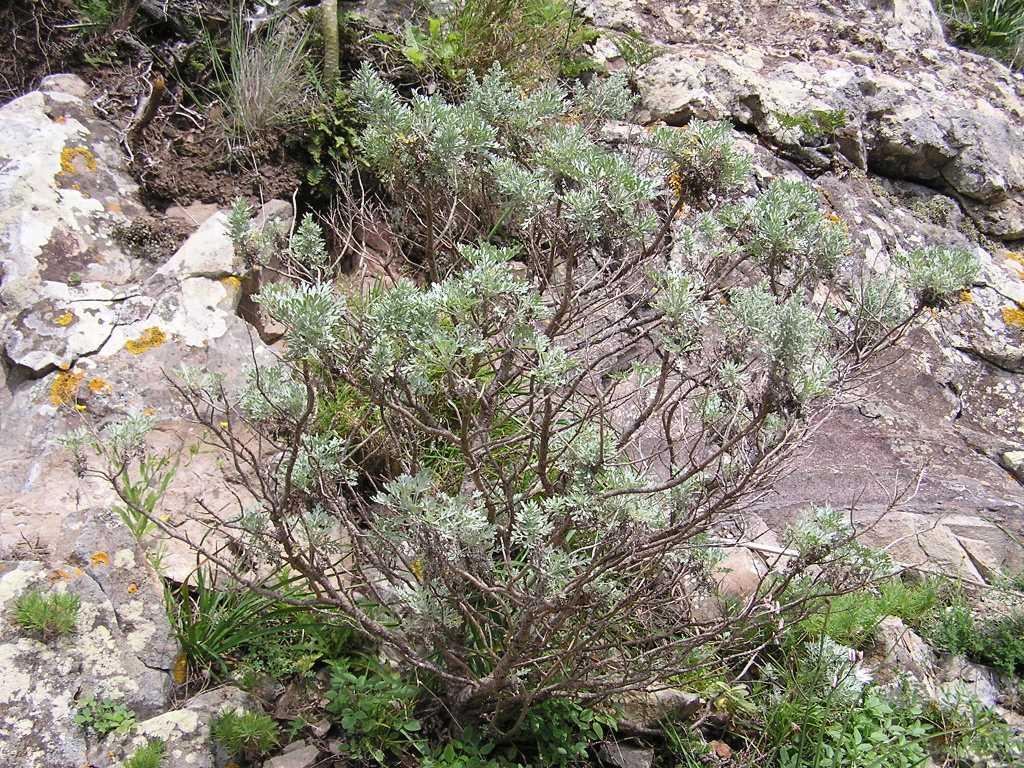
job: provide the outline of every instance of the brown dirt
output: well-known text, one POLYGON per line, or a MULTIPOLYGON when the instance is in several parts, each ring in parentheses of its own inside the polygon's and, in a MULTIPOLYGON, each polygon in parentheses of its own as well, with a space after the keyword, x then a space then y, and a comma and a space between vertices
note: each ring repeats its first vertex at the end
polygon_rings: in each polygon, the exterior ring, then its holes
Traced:
POLYGON ((0 5, 0 104, 33 89, 46 74, 63 71, 81 62, 82 46, 80 39, 67 33, 62 26, 74 21, 69 5, 60 1, 41 3, 30 0, 10 0, 0 5))
MULTIPOLYGON (((209 68, 189 66, 188 58, 203 55, 202 46, 192 39, 181 39, 172 25, 156 23, 138 13, 104 31, 82 29, 70 0, 0 0, 0 104, 32 90, 49 74, 73 72, 92 85, 92 101, 98 113, 121 133, 131 125, 138 101, 148 93, 155 73, 165 74, 169 85, 160 110, 132 147, 132 169, 149 207, 162 210, 173 204, 186 206, 194 202, 226 204, 240 195, 255 200, 290 197, 300 183, 303 171, 299 152, 285 145, 281 136, 267 142, 264 149, 243 154, 230 152, 213 109, 193 103, 190 93, 202 92, 206 83, 189 82, 186 89, 174 76, 179 71, 202 78, 208 76, 209 68)), ((216 0, 185 0, 189 7, 208 7, 203 22, 211 24, 224 4, 216 0)))
POLYGON ((149 203, 161 207, 176 204, 184 207, 193 202, 228 204, 237 197, 256 199, 289 198, 300 184, 303 170, 300 161, 280 142, 275 142, 259 156, 252 154, 232 153, 214 119, 198 127, 179 113, 154 122, 147 130, 136 152, 135 171, 149 203))

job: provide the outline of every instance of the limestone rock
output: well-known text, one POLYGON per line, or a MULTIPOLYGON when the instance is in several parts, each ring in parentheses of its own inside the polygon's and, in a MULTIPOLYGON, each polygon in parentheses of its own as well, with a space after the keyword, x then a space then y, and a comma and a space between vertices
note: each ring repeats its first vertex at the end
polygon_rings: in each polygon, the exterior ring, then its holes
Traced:
POLYGON ((264 768, 310 768, 316 764, 320 751, 318 747, 303 741, 290 744, 284 748, 282 753, 264 762, 264 768))
POLYGON ((217 760, 217 751, 210 735, 211 723, 217 715, 227 710, 256 708, 256 703, 245 693, 231 685, 208 691, 193 697, 177 708, 138 723, 129 736, 113 735, 90 751, 90 758, 98 768, 113 768, 137 748, 152 739, 161 738, 166 744, 166 764, 194 768, 221 768, 224 761, 217 760))
POLYGON ((604 742, 597 748, 598 758, 601 764, 613 768, 651 768, 654 762, 654 750, 650 748, 643 748, 615 742, 615 743, 604 742))
POLYGON ((669 718, 677 720, 685 720, 693 715, 700 706, 701 700, 697 694, 673 688, 660 688, 644 691, 636 691, 621 695, 620 699, 617 703, 621 706, 623 720, 641 728, 653 728, 662 720, 669 718))
MULTIPOLYGON (((78 595, 81 601, 74 635, 46 643, 23 635, 14 624, 5 620, 0 626, 0 764, 32 768, 65 768, 85 764, 88 750, 85 733, 73 722, 79 697, 87 695, 116 700, 142 718, 164 711, 169 701, 171 681, 168 671, 177 650, 169 643, 161 593, 151 585, 145 565, 138 565, 139 551, 127 548, 113 550, 94 550, 84 562, 49 566, 37 561, 7 562, 0 564, 0 614, 9 615, 14 601, 30 589, 65 591, 78 595)), ((85 538, 80 543, 85 547, 92 539, 85 538)))
MULTIPOLYGON (((254 360, 269 361, 270 353, 255 331, 237 313, 243 277, 226 233, 224 211, 210 216, 161 268, 123 252, 113 231, 145 210, 130 180, 117 132, 92 112, 85 83, 71 75, 45 79, 41 88, 0 108, 0 312, 0 335, 5 383, 0 400, 0 528, 0 553, 7 557, 36 558, 25 550, 50 552, 57 560, 69 556, 73 535, 114 503, 112 490, 92 478, 75 477, 66 453, 54 447, 54 439, 86 421, 98 428, 127 414, 146 411, 159 423, 154 439, 166 450, 186 450, 199 436, 165 377, 182 366, 204 367, 225 374, 228 389, 237 388, 254 360)), ((213 455, 201 455, 181 467, 165 499, 168 510, 184 512, 194 499, 196 487, 210 490, 215 504, 234 503, 230 487, 213 455)), ((169 539, 149 546, 166 548, 168 575, 183 577, 195 564, 185 545, 169 539)), ((282 201, 270 201, 259 213, 263 220, 289 220, 292 206, 282 201)))
POLYGON ((719 593, 725 595, 737 598, 744 599, 755 593, 769 570, 764 561, 753 552, 743 547, 735 547, 727 550, 725 558, 716 565, 713 576, 717 582, 719 593))
POLYGON ((938 685, 935 654, 923 639, 896 617, 885 617, 876 628, 876 653, 866 660, 872 665, 875 681, 898 683, 903 676, 907 676, 916 683, 919 690, 931 699, 937 695, 938 685))
POLYGON ((0 246, 3 302, 16 310, 25 309, 47 295, 46 287, 60 285, 70 292, 70 299, 88 298, 87 291, 102 284, 107 288, 123 285, 133 277, 134 266, 113 240, 114 227, 143 212, 114 128, 97 118, 87 100, 87 85, 74 75, 45 77, 39 89, 0 107, 0 246))
MULTIPOLYGON (((957 195, 980 230, 1002 240, 1024 238, 1024 103, 1006 69, 982 63, 942 43, 941 27, 928 0, 901 0, 893 5, 897 28, 887 19, 875 17, 886 61, 867 67, 854 50, 818 50, 803 56, 784 55, 787 30, 781 26, 751 29, 748 37, 727 35, 724 46, 711 46, 704 40, 675 45, 639 70, 635 79, 641 95, 640 119, 679 125, 693 118, 730 120, 749 128, 806 167, 827 170, 841 154, 856 167, 864 163, 875 173, 892 178, 914 180, 957 195), (843 116, 833 135, 791 121, 802 116, 812 118, 816 112, 843 116), (935 46, 931 59, 914 60, 902 50, 919 48, 924 42, 935 46)), ((826 34, 850 34, 838 21, 820 17, 814 19, 826 34)), ((867 8, 865 22, 873 20, 867 8)))
POLYGON ((939 669, 940 686, 943 691, 952 692, 956 689, 963 689, 987 707, 995 708, 1000 698, 999 675, 988 667, 970 662, 959 656, 948 655, 940 662, 939 669))

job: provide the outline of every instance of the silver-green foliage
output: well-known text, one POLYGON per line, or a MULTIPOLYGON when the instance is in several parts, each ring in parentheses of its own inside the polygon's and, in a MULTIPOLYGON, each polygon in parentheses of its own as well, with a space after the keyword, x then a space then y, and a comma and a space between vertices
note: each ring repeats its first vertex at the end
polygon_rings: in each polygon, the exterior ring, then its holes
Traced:
MULTIPOLYGON (((642 132, 616 147, 601 138, 606 120, 622 118, 632 103, 623 78, 602 79, 569 92, 550 85, 525 95, 497 69, 469 83, 462 102, 419 94, 408 100, 366 67, 353 83, 353 99, 367 125, 358 140, 362 160, 378 177, 382 198, 355 200, 352 231, 389 230, 392 258, 408 275, 344 294, 332 280, 333 265, 311 220, 298 229, 286 256, 310 265, 295 281, 270 284, 256 297, 263 310, 286 328, 281 363, 251 373, 239 397, 193 373, 180 386, 258 504, 222 513, 218 525, 270 571, 303 573, 317 602, 341 611, 409 664, 435 677, 452 711, 511 719, 545 698, 604 695, 663 681, 688 664, 696 646, 729 642, 731 622, 777 625, 780 612, 794 608, 778 585, 768 582, 740 613, 698 628, 686 596, 708 595, 717 556, 708 542, 727 545, 713 525, 767 489, 803 430, 804 420, 860 366, 856 292, 836 277, 849 245, 841 227, 822 214, 810 188, 782 181, 757 194, 748 175, 749 163, 724 125, 695 122, 682 131, 642 132), (848 305, 815 297, 819 279, 848 305)), ((794 568, 864 579, 878 568, 845 547, 854 532, 832 520, 798 531, 794 568)), ((906 302, 903 315, 871 310, 875 323, 904 324, 920 306, 906 302)), ((900 271, 891 280, 913 282, 900 271)))
POLYGON ((979 266, 977 258, 969 252, 959 248, 951 247, 927 246, 929 247, 915 249, 900 256, 898 261, 907 274, 909 287, 927 303, 934 303, 953 292, 971 286, 979 274, 979 266))

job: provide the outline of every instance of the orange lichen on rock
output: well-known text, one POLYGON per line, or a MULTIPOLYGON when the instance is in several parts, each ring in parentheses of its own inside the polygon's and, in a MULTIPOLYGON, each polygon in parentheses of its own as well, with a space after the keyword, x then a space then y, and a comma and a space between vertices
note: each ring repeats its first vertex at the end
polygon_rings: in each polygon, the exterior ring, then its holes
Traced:
POLYGON ((163 344, 167 339, 166 333, 157 327, 151 327, 144 330, 139 337, 129 340, 125 343, 125 348, 132 354, 138 355, 157 347, 163 344))
POLYGON ((62 327, 66 327, 72 324, 76 320, 74 313, 70 311, 66 311, 54 319, 55 324, 62 327))
POLYGON ((50 388, 50 401, 56 407, 72 405, 76 399, 78 389, 84 377, 84 372, 77 370, 65 370, 57 373, 50 388))
POLYGON ((970 290, 964 290, 960 292, 960 299, 961 303, 970 304, 974 304, 973 296, 970 290))
POLYGON ((1024 269, 1020 268, 1024 266, 1024 253, 1011 251, 1005 254, 1006 258, 1020 266, 1014 269, 1014 270, 1019 278, 1024 279, 1024 269))
POLYGON ((1004 307, 1001 311, 1003 320, 1006 325, 1020 328, 1024 327, 1024 310, 1017 307, 1004 307))
POLYGON ((228 276, 220 279, 220 281, 228 290, 235 291, 239 290, 241 286, 241 280, 235 276, 228 276))
POLYGON ((175 683, 176 684, 180 685, 185 683, 187 679, 187 655, 182 651, 178 656, 174 665, 172 673, 172 677, 175 683))
POLYGON ((73 147, 65 147, 61 152, 60 164, 61 166, 61 173, 70 174, 77 172, 94 172, 96 169, 96 159, 92 152, 87 148, 83 146, 77 146, 73 147))
POLYGON ((99 551, 92 554, 90 558, 90 562, 94 567, 101 566, 106 566, 110 564, 110 558, 108 552, 99 551))
POLYGON ((87 382, 87 385, 90 391, 95 394, 100 394, 108 392, 112 389, 111 385, 105 380, 99 377, 94 377, 87 382))

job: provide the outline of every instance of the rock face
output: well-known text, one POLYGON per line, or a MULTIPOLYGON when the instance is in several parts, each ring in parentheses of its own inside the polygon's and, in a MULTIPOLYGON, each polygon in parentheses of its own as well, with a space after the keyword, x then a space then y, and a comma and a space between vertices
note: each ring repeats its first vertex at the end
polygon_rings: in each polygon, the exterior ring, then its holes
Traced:
POLYGON ((195 768, 216 768, 228 764, 228 760, 218 760, 217 750, 210 736, 211 724, 217 715, 227 710, 252 709, 256 706, 251 697, 235 687, 225 686, 194 696, 177 708, 137 723, 130 736, 112 736, 90 750, 90 758, 97 767, 118 766, 121 760, 131 755, 135 749, 153 739, 163 739, 166 749, 165 764, 195 768))
MULTIPOLYGON (((127 414, 145 412, 157 420, 156 445, 188 456, 198 437, 164 375, 183 365, 208 367, 235 383, 248 364, 270 353, 236 312, 242 284, 222 212, 209 216, 176 251, 156 236, 141 248, 123 247, 125 227, 133 223, 134 246, 145 210, 130 179, 116 132, 93 113, 84 82, 73 76, 48 77, 39 89, 0 108, 0 428, 0 601, 5 618, 18 595, 31 588, 73 592, 82 598, 75 636, 48 645, 25 636, 6 618, 0 622, 0 764, 48 768, 113 764, 111 745, 99 749, 72 721, 82 695, 115 700, 135 712, 140 724, 135 733, 167 737, 175 765, 213 766, 207 727, 212 712, 238 694, 207 694, 169 713, 171 673, 179 651, 163 607, 163 587, 146 557, 157 551, 163 574, 181 579, 196 565, 193 554, 181 542, 148 538, 140 546, 111 510, 113 492, 102 482, 76 475, 67 453, 53 444, 55 439, 85 422, 98 428, 127 414)), ((183 462, 166 497, 168 520, 176 522, 199 487, 213 491, 213 504, 233 500, 214 456, 200 451, 183 462)), ((291 218, 290 205, 272 202, 264 210, 270 217, 291 218)))
POLYGON ((1 764, 62 768, 86 764, 87 745, 85 731, 73 724, 78 699, 86 695, 117 701, 141 718, 164 712, 169 702, 171 683, 170 670, 179 651, 163 611, 162 588, 124 528, 107 528, 92 524, 72 543, 72 556, 58 567, 35 561, 0 562, 0 613, 7 618, 17 597, 32 589, 76 594, 81 599, 76 629, 71 636, 46 643, 28 636, 10 621, 0 622, 0 760, 1 764))
MULTIPOLYGON (((923 245, 954 245, 976 252, 983 268, 977 284, 908 337, 906 351, 865 374, 856 398, 841 405, 811 440, 774 496, 758 503, 759 540, 770 542, 811 503, 851 507, 867 542, 886 548, 901 562, 985 582, 1024 565, 1024 554, 1009 534, 1024 534, 1024 79, 989 59, 948 46, 930 0, 749 1, 588 0, 583 4, 604 34, 596 49, 610 69, 629 69, 640 96, 639 120, 679 126, 694 118, 730 120, 762 181, 781 176, 807 181, 850 230, 858 257, 882 266, 896 254, 923 245), (627 33, 651 42, 651 56, 627 62, 616 45, 627 33)), ((162 547, 162 572, 180 580, 195 566, 190 550, 175 540, 135 542, 111 511, 112 493, 102 482, 76 475, 67 456, 52 441, 86 421, 99 427, 129 413, 145 412, 157 420, 156 447, 178 451, 200 440, 165 376, 181 365, 209 368, 235 382, 249 364, 272 354, 266 345, 279 331, 249 325, 239 314, 259 322, 249 296, 262 277, 244 273, 227 236, 225 212, 194 206, 174 213, 192 232, 180 248, 124 231, 149 216, 129 175, 117 132, 96 115, 80 78, 58 74, 0 109, 0 435, 0 615, 27 589, 74 592, 83 602, 74 637, 47 644, 23 635, 10 621, 0 621, 0 764, 45 768, 117 765, 148 737, 166 739, 171 765, 215 766, 208 725, 218 711, 252 703, 235 688, 211 690, 170 711, 170 674, 178 653, 147 553, 162 547), (137 713, 134 734, 94 743, 72 721, 82 695, 116 699, 137 713)), ((989 672, 954 660, 938 661, 921 640, 893 620, 882 626, 881 668, 908 670, 933 694, 954 680, 991 699, 989 672)), ((170 523, 181 522, 198 488, 210 506, 235 504, 237 492, 213 455, 201 450, 182 464, 165 500, 170 523)), ((630 719, 642 726, 693 713, 701 700, 682 691, 656 691, 628 702, 630 719)), ((745 598, 764 572, 763 558, 739 549, 718 571, 723 591, 745 598)), ((651 765, 650 750, 608 744, 601 754, 606 765, 651 765)), ((313 745, 273 758, 271 765, 307 764, 318 757, 313 745)), ((367 13, 391 19, 404 3, 363 2, 367 13)), ((264 219, 288 220, 290 205, 274 200, 262 209, 264 219)))
MULTIPOLYGON (((111 492, 104 484, 75 477, 65 452, 55 449, 52 441, 84 420, 99 426, 124 414, 146 412, 159 422, 157 438, 169 448, 196 444, 197 436, 166 379, 179 366, 207 367, 235 381, 252 361, 268 354, 264 345, 235 311, 241 295, 241 271, 226 233, 226 215, 223 211, 207 217, 176 252, 156 253, 162 263, 137 258, 119 244, 119 232, 144 209, 126 171, 126 161, 113 130, 93 115, 81 80, 66 75, 46 79, 39 89, 0 108, 0 256, 0 322, 6 384, 0 395, 0 429, 6 437, 0 456, 0 552, 12 552, 27 543, 65 556, 65 531, 74 530, 96 510, 110 508, 111 492)), ((206 478, 220 473, 212 456, 198 454, 182 468, 166 499, 172 510, 176 499, 190 499, 196 486, 224 487, 206 478)), ((164 565, 171 575, 184 575, 195 563, 185 549, 170 542, 164 565)), ((290 205, 272 201, 264 212, 272 218, 291 218, 290 205)))
POLYGON ((755 131, 778 149, 821 172, 836 161, 821 147, 825 142, 820 127, 797 118, 819 112, 834 116, 840 124, 824 133, 832 133, 843 162, 884 176, 917 182, 956 196, 981 231, 1003 241, 1024 238, 1024 108, 1019 83, 1006 68, 985 58, 945 46, 937 18, 926 2, 897 2, 890 6, 858 2, 827 4, 804 1, 784 6, 765 2, 745 4, 732 15, 729 2, 692 3, 681 9, 663 3, 653 18, 645 17, 641 32, 667 44, 665 52, 637 73, 646 118, 679 124, 693 117, 727 119, 755 131))
POLYGON ((888 548, 898 560, 983 581, 1006 569, 1024 567, 1024 553, 1004 532, 1024 533, 1024 492, 1016 458, 1024 445, 1022 406, 1024 359, 1024 261, 1018 241, 1024 237, 1024 79, 992 60, 947 45, 931 3, 921 0, 769 3, 710 0, 687 4, 590 0, 588 10, 609 41, 598 48, 608 67, 630 70, 640 94, 639 120, 681 125, 693 118, 728 120, 738 128, 762 180, 781 175, 809 182, 845 223, 868 264, 884 265, 894 254, 927 244, 964 247, 977 253, 984 269, 976 285, 906 341, 907 353, 866 376, 854 403, 840 407, 799 456, 794 470, 757 510, 778 533, 811 502, 855 508, 868 542, 888 548), (625 61, 613 43, 627 32, 653 42, 650 61, 625 61), (895 488, 904 490, 897 511, 887 512, 895 488))

